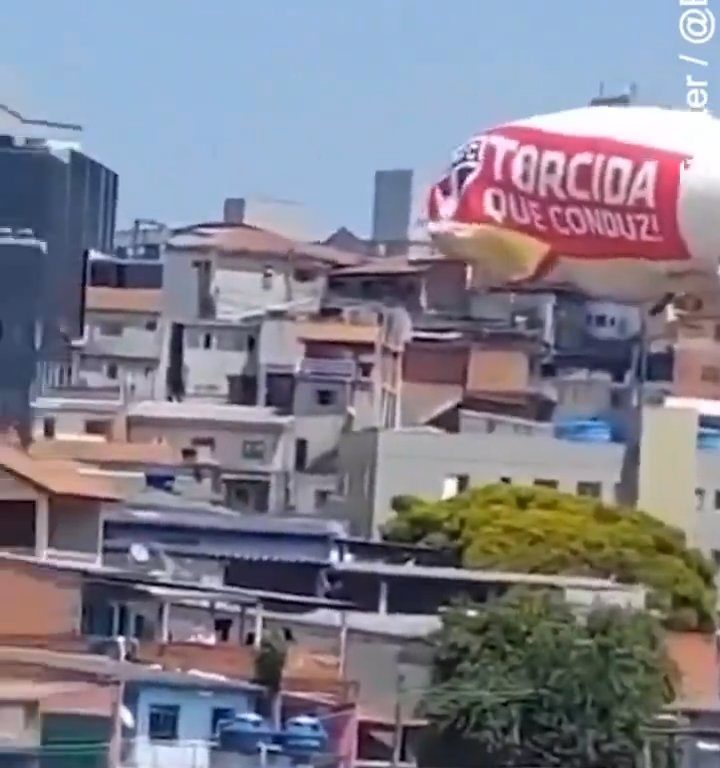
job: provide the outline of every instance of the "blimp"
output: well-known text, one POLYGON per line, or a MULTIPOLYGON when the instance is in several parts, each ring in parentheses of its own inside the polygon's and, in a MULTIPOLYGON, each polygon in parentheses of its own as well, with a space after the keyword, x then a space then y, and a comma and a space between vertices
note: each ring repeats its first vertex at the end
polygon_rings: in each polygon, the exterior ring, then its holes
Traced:
POLYGON ((597 299, 655 307, 680 298, 701 304, 720 303, 720 121, 708 113, 640 106, 590 106, 507 123, 479 132, 456 150, 446 171, 430 188, 427 206, 427 230, 437 249, 447 257, 469 263, 474 285, 497 289, 571 291, 597 299))

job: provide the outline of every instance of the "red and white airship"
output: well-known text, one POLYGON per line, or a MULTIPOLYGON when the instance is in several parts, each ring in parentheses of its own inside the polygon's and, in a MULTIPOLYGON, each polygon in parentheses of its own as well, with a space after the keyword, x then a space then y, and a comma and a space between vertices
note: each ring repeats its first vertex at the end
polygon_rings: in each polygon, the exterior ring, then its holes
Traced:
POLYGON ((450 169, 430 191, 428 206, 428 230, 436 245, 445 256, 470 262, 476 284, 509 289, 526 287, 573 290, 591 297, 640 304, 655 304, 671 296, 720 296, 720 121, 706 113, 647 107, 592 106, 530 118, 495 127, 476 135, 455 152, 450 169))

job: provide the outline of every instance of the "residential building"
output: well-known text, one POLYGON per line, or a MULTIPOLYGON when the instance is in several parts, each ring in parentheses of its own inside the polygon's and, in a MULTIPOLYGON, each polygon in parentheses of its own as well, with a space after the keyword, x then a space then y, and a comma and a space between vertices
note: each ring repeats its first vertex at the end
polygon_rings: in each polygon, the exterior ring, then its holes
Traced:
POLYGON ((329 275, 323 305, 328 307, 349 306, 363 304, 376 307, 402 307, 415 318, 424 316, 428 311, 458 317, 465 317, 468 295, 466 286, 467 280, 467 266, 461 262, 448 260, 433 254, 422 251, 412 257, 406 256, 389 256, 366 259, 362 264, 335 268, 329 275))
MULTIPOLYGON (((0 447, 0 504, 4 513, 0 519, 0 547, 3 551, 33 555, 41 559, 67 559, 89 563, 100 563, 102 558, 102 508, 104 503, 118 501, 120 496, 115 488, 105 479, 82 474, 81 467, 71 462, 36 459, 13 447, 0 447)), ((12 614, 7 614, 6 618, 13 619, 12 614)))
POLYGON ((79 370, 76 375, 77 383, 92 388, 100 388, 120 384, 131 399, 144 399, 151 397, 155 389, 161 350, 161 335, 159 323, 160 305, 160 291, 147 289, 111 288, 91 286, 86 291, 86 326, 84 343, 79 354, 79 370))
POLYGON ((2 764, 16 768, 59 768, 70 764, 84 768, 100 768, 107 765, 111 754, 115 708, 118 694, 117 687, 91 679, 78 679, 78 675, 68 676, 48 674, 33 666, 2 661, 0 652, 0 714, 2 718, 2 764))
POLYGON ((54 386, 46 381, 38 383, 35 396, 31 402, 32 426, 32 436, 34 440, 52 439, 71 440, 93 438, 101 440, 123 439, 125 431, 125 421, 126 395, 122 387, 118 385, 106 388, 79 386, 75 386, 71 383, 54 386))
MULTIPOLYGON (((205 345, 216 327, 224 339, 224 349, 229 352, 246 351, 251 361, 255 352, 251 335, 243 330, 247 324, 258 320, 268 309, 280 307, 303 308, 312 312, 318 308, 328 272, 336 264, 354 264, 358 257, 326 246, 295 241, 269 231, 231 221, 219 224, 207 224, 175 230, 166 245, 163 284, 163 357, 161 368, 167 372, 166 391, 155 396, 184 396, 189 388, 185 378, 196 376, 195 366, 186 361, 185 327, 192 328, 191 338, 205 345), (239 343, 248 343, 243 349, 236 349, 239 343)), ((222 375, 230 364, 229 374, 236 379, 228 384, 225 378, 217 385, 215 373, 210 386, 218 386, 218 397, 229 390, 232 401, 239 399, 233 388, 256 374, 244 370, 242 364, 212 363, 210 370, 214 372, 219 364, 222 375)), ((247 392, 243 392, 243 402, 247 402, 247 392)))
MULTIPOLYGON (((473 417, 481 426, 453 435, 430 428, 405 429, 393 431, 367 430, 343 435, 339 463, 345 499, 332 499, 327 515, 348 521, 355 533, 376 536, 391 513, 392 498, 406 493, 430 499, 450 498, 467 487, 502 482, 553 487, 563 491, 594 496, 612 504, 617 500, 625 453, 625 445, 611 442, 580 442, 555 437, 546 427, 486 416, 473 417)), ((720 453, 711 448, 696 449, 697 412, 692 423, 678 428, 674 407, 645 409, 645 424, 660 424, 646 435, 667 435, 662 440, 646 438, 641 445, 640 473, 643 480, 640 507, 684 529, 689 540, 709 553, 720 552, 720 525, 715 507, 720 505, 720 488, 716 479, 720 470, 720 453), (676 485, 673 493, 666 487, 668 483, 676 485)))
POLYGON ((262 688, 247 682, 233 681, 197 680, 191 675, 178 675, 178 680, 154 683, 140 679, 126 683, 124 704, 133 717, 135 727, 127 733, 123 747, 125 764, 162 768, 209 768, 212 764, 212 750, 217 738, 219 726, 226 721, 232 721, 237 715, 255 713, 258 709, 262 688))
POLYGON ((242 511, 282 514, 292 503, 292 475, 295 465, 295 426, 293 417, 279 415, 273 408, 192 402, 173 402, 145 401, 129 404, 127 411, 127 428, 129 442, 165 442, 177 451, 191 453, 207 450, 219 466, 227 505, 242 511))
POLYGON ((211 320, 195 320, 186 322, 182 327, 183 363, 183 380, 184 398, 254 406, 257 395, 258 357, 258 340, 261 324, 261 316, 252 315, 235 321, 211 320), (252 387, 247 386, 247 382, 254 382, 252 387))

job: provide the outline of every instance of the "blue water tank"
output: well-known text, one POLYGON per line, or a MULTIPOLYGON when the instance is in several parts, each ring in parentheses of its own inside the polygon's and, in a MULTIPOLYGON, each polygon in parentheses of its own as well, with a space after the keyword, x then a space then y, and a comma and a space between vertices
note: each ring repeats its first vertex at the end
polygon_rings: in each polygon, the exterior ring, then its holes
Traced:
POLYGON ((326 752, 328 747, 328 735, 322 723, 317 717, 305 715, 291 718, 286 721, 281 737, 285 752, 291 755, 303 756, 326 752))
POLYGON ((612 441, 612 432, 611 425, 607 422, 596 419, 589 420, 572 420, 556 423, 554 431, 555 437, 566 440, 579 442, 598 443, 607 443, 612 441))
POLYGON ((698 432, 697 443, 698 450, 720 450, 720 430, 711 428, 700 428, 698 432))
POLYGON ((233 723, 222 728, 219 735, 220 748, 227 751, 234 751, 244 754, 256 754, 259 750, 261 744, 272 744, 277 742, 279 735, 269 722, 256 713, 243 713, 236 716, 233 723))

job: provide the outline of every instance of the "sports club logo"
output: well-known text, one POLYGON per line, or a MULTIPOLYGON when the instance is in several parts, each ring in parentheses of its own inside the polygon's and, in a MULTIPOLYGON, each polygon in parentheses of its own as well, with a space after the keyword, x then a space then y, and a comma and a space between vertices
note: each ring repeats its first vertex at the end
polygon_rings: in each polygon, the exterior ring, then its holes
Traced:
POLYGON ((435 188, 436 206, 440 219, 453 219, 464 191, 467 187, 482 171, 484 156, 484 146, 481 138, 474 138, 456 150, 453 154, 450 168, 446 176, 435 188))

